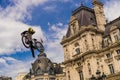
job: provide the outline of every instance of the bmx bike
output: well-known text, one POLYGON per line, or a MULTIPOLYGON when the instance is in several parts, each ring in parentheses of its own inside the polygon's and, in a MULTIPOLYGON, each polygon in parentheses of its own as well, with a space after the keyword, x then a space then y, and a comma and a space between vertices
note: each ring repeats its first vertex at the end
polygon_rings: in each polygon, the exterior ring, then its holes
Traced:
POLYGON ((42 43, 38 41, 36 40, 38 39, 32 38, 32 34, 31 36, 30 33, 28 31, 24 31, 26 32, 21 33, 22 38, 22 42, 23 44, 26 48, 30 48, 31 52, 32 52, 32 56, 35 57, 34 50, 36 50, 40 52, 41 53, 45 52, 44 51, 44 47, 42 43))

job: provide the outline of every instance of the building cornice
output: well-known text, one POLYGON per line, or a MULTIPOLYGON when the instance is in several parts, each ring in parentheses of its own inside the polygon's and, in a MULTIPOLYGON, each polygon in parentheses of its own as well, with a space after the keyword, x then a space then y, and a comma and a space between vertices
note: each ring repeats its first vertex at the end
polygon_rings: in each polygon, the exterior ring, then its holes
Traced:
POLYGON ((70 36, 70 37, 62 39, 61 45, 62 44, 63 44, 67 42, 71 41, 76 38, 78 37, 83 33, 87 31, 93 31, 97 33, 103 34, 104 32, 104 31, 97 29, 93 27, 84 27, 86 28, 82 28, 75 34, 70 36))

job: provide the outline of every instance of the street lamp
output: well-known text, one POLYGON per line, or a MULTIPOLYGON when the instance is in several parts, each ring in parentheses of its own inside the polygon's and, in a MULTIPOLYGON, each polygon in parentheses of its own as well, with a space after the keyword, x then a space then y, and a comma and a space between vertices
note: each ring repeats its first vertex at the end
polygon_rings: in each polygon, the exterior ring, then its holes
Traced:
POLYGON ((105 80, 106 76, 104 73, 104 71, 102 75, 103 80, 105 80))
POLYGON ((106 76, 104 73, 104 71, 102 75, 101 74, 101 73, 98 69, 96 73, 97 77, 96 78, 93 74, 92 77, 91 76, 90 80, 105 80, 106 76))

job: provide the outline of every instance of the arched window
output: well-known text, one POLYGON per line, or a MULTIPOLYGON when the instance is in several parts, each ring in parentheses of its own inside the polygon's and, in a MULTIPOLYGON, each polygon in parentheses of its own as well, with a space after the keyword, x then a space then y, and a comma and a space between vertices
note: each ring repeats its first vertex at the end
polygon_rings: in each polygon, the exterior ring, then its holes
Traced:
POLYGON ((79 43, 75 43, 74 47, 75 45, 75 52, 76 54, 80 54, 80 48, 79 43))
POLYGON ((75 48, 77 49, 75 50, 77 54, 80 54, 80 49, 79 48, 75 48))
POLYGON ((75 34, 76 31, 76 27, 74 23, 73 25, 73 31, 75 34))

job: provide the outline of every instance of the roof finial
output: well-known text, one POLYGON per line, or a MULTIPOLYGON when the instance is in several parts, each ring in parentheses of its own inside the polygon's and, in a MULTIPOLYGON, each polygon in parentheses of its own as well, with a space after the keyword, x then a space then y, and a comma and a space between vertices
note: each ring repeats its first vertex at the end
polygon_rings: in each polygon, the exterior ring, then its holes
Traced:
POLYGON ((81 1, 81 6, 83 6, 83 1, 81 1))

